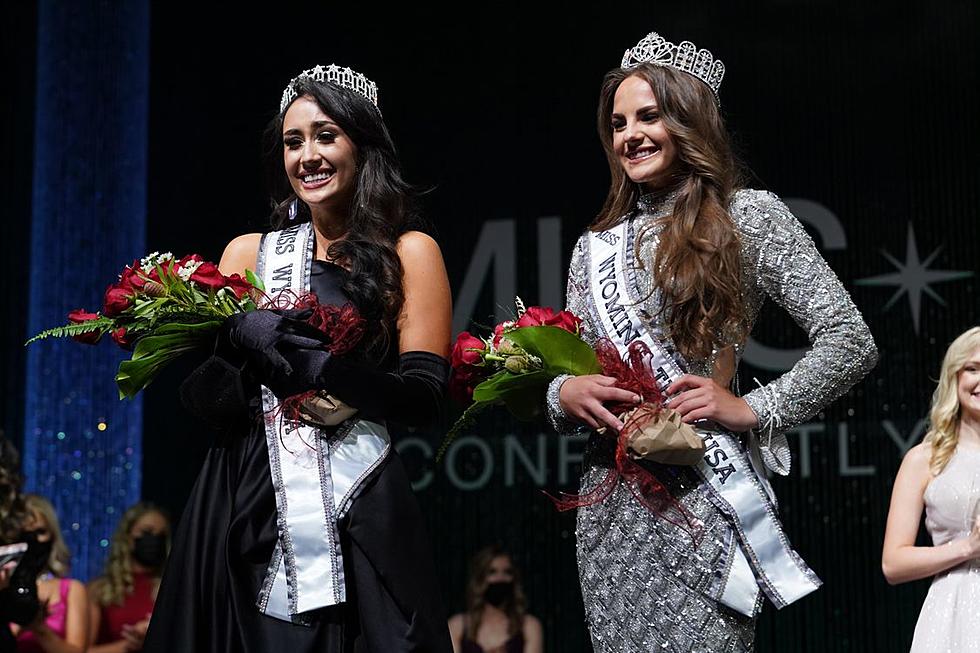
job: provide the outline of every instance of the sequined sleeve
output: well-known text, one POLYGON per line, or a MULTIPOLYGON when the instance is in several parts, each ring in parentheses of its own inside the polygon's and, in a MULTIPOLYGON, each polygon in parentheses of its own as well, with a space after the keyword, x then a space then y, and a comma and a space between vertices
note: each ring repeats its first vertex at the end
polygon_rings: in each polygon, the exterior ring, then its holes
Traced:
POLYGON ((758 417, 761 426, 770 426, 781 432, 802 423, 845 392, 867 374, 877 362, 878 354, 869 329, 845 288, 816 248, 812 239, 782 201, 772 193, 761 191, 740 191, 733 202, 732 213, 742 240, 744 271, 755 278, 746 280, 784 309, 807 334, 811 345, 810 351, 787 372, 768 384, 750 392, 743 397, 758 417))
MULTIPOLYGON (((582 337, 592 345, 596 339, 596 331, 587 308, 588 278, 588 264, 585 240, 588 232, 579 238, 572 253, 567 280, 565 309, 582 318, 582 337)), ((547 417, 550 424, 559 433, 565 435, 580 434, 589 428, 567 418, 558 401, 558 394, 561 384, 571 376, 563 375, 553 380, 546 393, 547 417)))

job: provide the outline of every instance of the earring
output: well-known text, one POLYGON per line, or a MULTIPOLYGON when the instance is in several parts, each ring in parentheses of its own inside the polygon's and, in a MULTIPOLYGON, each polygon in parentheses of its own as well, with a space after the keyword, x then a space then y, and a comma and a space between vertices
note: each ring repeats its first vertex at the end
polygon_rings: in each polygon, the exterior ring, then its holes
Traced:
POLYGON ((289 221, 295 220, 298 214, 298 198, 294 198, 289 206, 287 217, 289 221))

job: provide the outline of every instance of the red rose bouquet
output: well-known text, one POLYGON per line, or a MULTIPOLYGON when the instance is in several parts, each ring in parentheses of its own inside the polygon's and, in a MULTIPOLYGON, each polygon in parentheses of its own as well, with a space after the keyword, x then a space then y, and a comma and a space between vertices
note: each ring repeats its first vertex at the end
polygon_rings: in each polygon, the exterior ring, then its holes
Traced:
POLYGON ((478 412, 492 405, 502 404, 518 419, 531 419, 541 411, 542 392, 553 379, 562 374, 582 375, 600 373, 601 369, 592 347, 581 338, 579 332, 582 319, 567 311, 555 312, 552 308, 534 306, 526 308, 517 298, 517 320, 499 323, 490 336, 479 338, 467 332, 458 334, 451 356, 452 375, 449 390, 455 400, 470 404, 448 433, 442 447, 443 451, 455 435, 472 422, 478 412))
POLYGON ((69 324, 40 332, 25 344, 49 337, 71 337, 81 343, 96 344, 107 332, 120 347, 132 351, 132 357, 120 364, 116 378, 121 398, 133 396, 148 385, 165 365, 183 353, 209 342, 225 318, 235 313, 254 310, 263 294, 262 282, 249 270, 245 278, 237 274, 224 276, 215 264, 194 253, 177 260, 172 254, 154 252, 124 269, 117 282, 107 287, 101 312, 92 313, 79 308, 68 314, 69 324))

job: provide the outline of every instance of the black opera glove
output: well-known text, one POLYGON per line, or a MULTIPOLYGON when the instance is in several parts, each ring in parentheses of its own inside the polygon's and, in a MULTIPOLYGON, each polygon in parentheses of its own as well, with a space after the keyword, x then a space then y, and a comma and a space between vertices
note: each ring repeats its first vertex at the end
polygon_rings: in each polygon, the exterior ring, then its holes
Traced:
POLYGON ((424 426, 435 420, 439 414, 449 375, 449 363, 442 356, 426 351, 411 351, 400 354, 398 372, 385 372, 332 355, 322 350, 297 349, 282 353, 294 372, 284 380, 281 389, 287 394, 280 394, 274 387, 269 386, 280 398, 312 389, 323 390, 359 411, 366 418, 388 419, 406 426, 424 426))
POLYGON ((261 309, 229 316, 222 327, 219 339, 223 336, 231 348, 243 356, 256 379, 274 390, 278 380, 293 375, 292 368, 284 353, 301 349, 315 349, 323 345, 327 339, 322 333, 305 322, 310 311, 277 311, 261 309))
POLYGON ((213 428, 220 430, 232 430, 247 426, 252 417, 252 406, 249 400, 251 387, 263 382, 273 388, 278 387, 277 380, 292 375, 292 369, 281 353, 301 347, 318 347, 323 337, 321 333, 304 322, 310 311, 286 311, 257 310, 229 316, 218 331, 213 355, 196 368, 180 386, 179 393, 182 404, 194 415, 213 428))

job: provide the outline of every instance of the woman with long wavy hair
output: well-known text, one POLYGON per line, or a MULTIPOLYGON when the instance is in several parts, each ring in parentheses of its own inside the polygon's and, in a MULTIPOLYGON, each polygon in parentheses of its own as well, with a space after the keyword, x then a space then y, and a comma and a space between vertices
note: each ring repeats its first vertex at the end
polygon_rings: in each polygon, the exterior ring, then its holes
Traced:
POLYGON ((267 307, 232 317, 224 326, 213 356, 194 372, 180 389, 184 404, 223 433, 209 453, 180 522, 143 650, 190 653, 216 651, 313 653, 363 651, 450 651, 451 646, 422 516, 386 427, 387 421, 421 427, 438 414, 448 375, 451 305, 448 281, 439 246, 417 227, 412 190, 402 176, 395 148, 379 109, 377 85, 362 74, 332 64, 305 71, 289 82, 267 131, 267 166, 274 209, 271 233, 242 235, 229 242, 218 266, 224 274, 254 272, 264 285, 267 307))
POLYGON ((110 544, 103 574, 89 583, 89 653, 124 653, 141 650, 160 584, 161 575, 170 546, 171 536, 170 520, 162 509, 149 502, 141 502, 129 507, 120 518, 110 544))
POLYGON ((541 653, 544 648, 541 622, 527 611, 527 599, 523 589, 522 576, 510 553, 499 545, 489 545, 476 552, 471 558, 465 593, 466 611, 450 618, 449 627, 455 653, 541 653))
POLYGON ((944 356, 938 382, 932 398, 928 430, 924 440, 906 453, 894 483, 883 546, 882 569, 887 581, 893 584, 934 577, 916 625, 911 651, 917 653, 975 650, 978 642, 978 625, 980 618, 980 327, 974 327, 961 334, 951 343, 944 356), (916 546, 915 542, 923 515, 933 546, 916 546))
POLYGON ((63 537, 56 511, 48 500, 38 495, 29 494, 25 496, 27 515, 22 536, 38 546, 40 565, 36 582, 38 598, 44 607, 32 622, 17 630, 17 652, 22 653, 81 653, 87 649, 87 602, 86 589, 81 582, 68 576, 70 569, 70 552, 63 537))
POLYGON ((764 468, 787 474, 790 455, 783 432, 812 416, 863 377, 876 363, 876 350, 868 329, 843 286, 785 204, 772 193, 744 188, 720 111, 718 94, 725 66, 686 40, 676 45, 653 32, 624 54, 622 64, 605 75, 599 99, 598 128, 612 178, 605 205, 574 248, 568 277, 567 308, 583 318, 582 330, 587 340, 609 339, 620 354, 638 353, 672 409, 702 437, 706 452, 691 466, 631 461, 620 434, 626 409, 643 398, 632 389, 617 387, 616 377, 597 375, 556 378, 547 392, 548 416, 559 433, 591 432, 577 505, 577 553, 586 614, 595 651, 751 651, 755 622, 765 596, 780 607, 816 589, 820 582, 791 548, 779 522, 764 468), (767 296, 789 313, 810 337, 811 350, 781 377, 739 397, 735 374, 751 329, 767 296))

